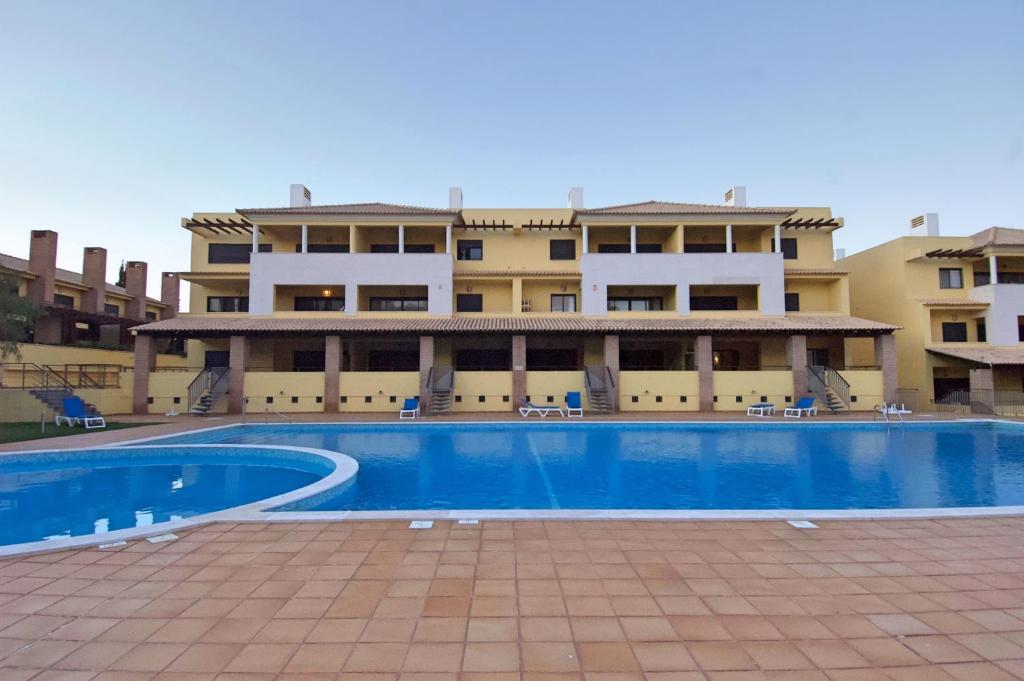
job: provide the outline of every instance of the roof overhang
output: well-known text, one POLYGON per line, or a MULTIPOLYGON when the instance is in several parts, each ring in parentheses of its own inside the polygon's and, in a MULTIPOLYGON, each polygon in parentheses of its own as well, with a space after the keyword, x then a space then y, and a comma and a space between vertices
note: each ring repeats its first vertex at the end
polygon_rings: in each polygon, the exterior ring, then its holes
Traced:
POLYGON ((927 347, 926 350, 931 353, 942 356, 988 366, 1017 366, 1024 365, 1024 348, 1006 347, 981 347, 967 348, 927 347))

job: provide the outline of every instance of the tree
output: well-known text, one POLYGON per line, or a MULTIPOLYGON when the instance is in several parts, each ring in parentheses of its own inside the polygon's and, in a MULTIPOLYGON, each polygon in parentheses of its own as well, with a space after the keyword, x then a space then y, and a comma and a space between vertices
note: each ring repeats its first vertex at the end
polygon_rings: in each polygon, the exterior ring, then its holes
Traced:
POLYGON ((116 283, 117 286, 124 288, 126 284, 126 271, 125 262, 122 260, 119 267, 118 273, 118 277, 116 283))
POLYGON ((18 295, 18 282, 8 275, 0 274, 0 358, 5 360, 9 357, 16 359, 20 358, 17 344, 26 340, 36 321, 44 312, 41 307, 18 295))

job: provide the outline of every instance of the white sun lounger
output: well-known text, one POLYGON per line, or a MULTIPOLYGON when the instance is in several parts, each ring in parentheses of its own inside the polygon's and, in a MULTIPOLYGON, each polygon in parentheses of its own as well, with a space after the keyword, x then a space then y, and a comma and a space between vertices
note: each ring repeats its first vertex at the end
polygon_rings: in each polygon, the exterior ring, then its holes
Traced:
POLYGON ((519 410, 520 415, 525 418, 534 413, 544 419, 549 413, 558 413, 559 416, 564 417, 565 414, 561 407, 556 405, 536 405, 525 400, 519 410))
POLYGON ((775 414, 775 405, 770 403, 758 403, 748 407, 747 412, 747 416, 771 416, 775 414))

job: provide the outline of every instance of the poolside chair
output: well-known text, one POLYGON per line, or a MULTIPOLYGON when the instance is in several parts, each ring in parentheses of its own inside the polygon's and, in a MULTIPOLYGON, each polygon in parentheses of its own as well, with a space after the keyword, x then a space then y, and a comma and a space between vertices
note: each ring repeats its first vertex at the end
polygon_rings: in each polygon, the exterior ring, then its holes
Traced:
POLYGON ((85 408, 84 402, 77 396, 63 398, 62 402, 63 408, 63 414, 59 414, 55 416, 55 423, 59 426, 62 420, 66 422, 69 427, 78 424, 84 425, 86 429, 105 428, 106 426, 104 416, 97 414, 87 414, 85 408))
POLYGON ((895 415, 908 415, 914 413, 905 407, 905 402, 898 405, 894 403, 889 404, 883 403, 883 408, 888 414, 895 415))
POLYGON ((774 404, 763 402, 748 406, 747 416, 758 416, 762 417, 775 415, 776 410, 774 404))
POLYGON ((524 418, 528 417, 531 413, 535 413, 544 419, 550 413, 556 412, 564 418, 565 414, 560 406, 554 405, 537 405, 524 399, 518 413, 524 418))
POLYGON ((817 415, 817 407, 814 405, 816 397, 808 396, 799 399, 793 407, 787 407, 784 411, 784 417, 798 418, 804 416, 817 415))
POLYGON ((411 419, 417 419, 420 415, 420 406, 418 397, 405 399, 399 415, 400 420, 411 419))
POLYGON ((568 417, 583 417, 583 410, 582 406, 581 393, 576 391, 566 393, 566 409, 568 417))

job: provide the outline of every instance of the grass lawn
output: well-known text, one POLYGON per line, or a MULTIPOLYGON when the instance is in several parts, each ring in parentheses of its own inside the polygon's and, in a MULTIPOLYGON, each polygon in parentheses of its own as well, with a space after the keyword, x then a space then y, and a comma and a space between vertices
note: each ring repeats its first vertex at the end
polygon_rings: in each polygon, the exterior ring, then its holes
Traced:
MULTIPOLYGON (((41 439, 92 432, 100 432, 105 429, 94 429, 88 430, 81 426, 70 427, 66 426, 57 426, 51 422, 47 422, 44 434, 40 432, 40 422, 22 422, 0 423, 0 443, 6 443, 41 439)), ((107 422, 106 430, 116 430, 156 424, 140 422, 136 423, 114 422, 107 422)))

